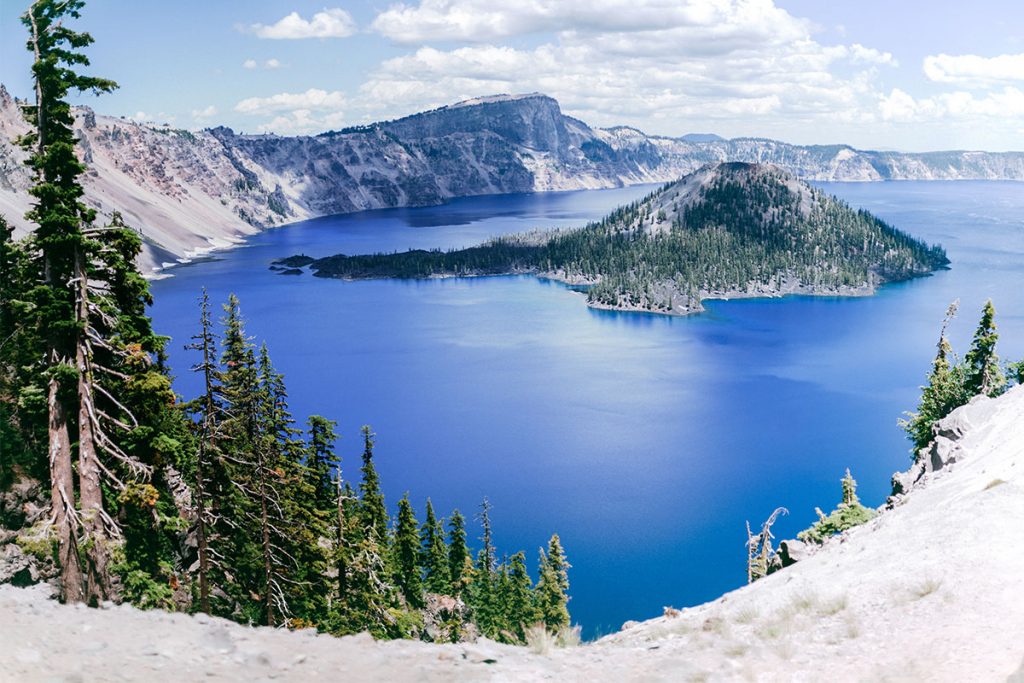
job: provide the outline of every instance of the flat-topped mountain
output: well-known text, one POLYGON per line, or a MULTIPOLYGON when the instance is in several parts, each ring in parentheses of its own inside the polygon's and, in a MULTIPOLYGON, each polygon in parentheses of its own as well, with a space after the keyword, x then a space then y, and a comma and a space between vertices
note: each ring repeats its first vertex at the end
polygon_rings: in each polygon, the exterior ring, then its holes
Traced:
MULTIPOLYGON (((912 154, 859 151, 844 145, 802 147, 753 137, 727 140, 711 135, 689 135, 678 138, 651 136, 631 127, 595 128, 563 113, 555 99, 535 93, 477 98, 400 119, 310 136, 244 135, 222 127, 199 131, 187 131, 94 114, 89 108, 77 108, 77 133, 92 170, 85 179, 86 201, 105 215, 118 210, 145 238, 144 264, 148 269, 226 247, 263 228, 318 216, 387 207, 432 205, 460 196, 558 190, 589 189, 671 181, 708 163, 731 161, 775 164, 807 180, 946 179, 1024 179, 1024 153, 947 152, 912 154)), ((11 141, 28 130, 15 99, 0 85, 0 210, 22 235, 30 227, 23 217, 31 204, 25 154, 11 141)))
POLYGON ((708 165, 632 204, 617 209, 602 220, 582 228, 499 237, 477 247, 443 252, 418 250, 401 253, 354 256, 338 255, 299 263, 288 259, 286 265, 309 265, 318 276, 350 279, 447 277, 529 273, 586 287, 589 305, 600 308, 684 314, 702 310, 703 299, 772 296, 788 294, 869 295, 880 284, 924 275, 949 264, 942 247, 925 245, 864 211, 859 211, 775 166, 729 162, 708 165))

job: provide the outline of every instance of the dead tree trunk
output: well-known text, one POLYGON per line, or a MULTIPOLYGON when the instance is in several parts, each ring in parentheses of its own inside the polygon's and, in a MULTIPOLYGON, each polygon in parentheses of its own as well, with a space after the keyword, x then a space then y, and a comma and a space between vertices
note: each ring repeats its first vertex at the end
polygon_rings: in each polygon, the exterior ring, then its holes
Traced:
POLYGON ((76 365, 78 373, 78 395, 79 403, 78 426, 79 485, 81 515, 85 541, 86 557, 86 601, 92 604, 98 604, 113 597, 109 567, 110 539, 106 525, 101 484, 101 471, 97 442, 97 412, 95 408, 92 368, 92 355, 87 336, 89 326, 88 303, 88 281, 83 254, 76 255, 75 272, 78 290, 77 295, 77 316, 80 328, 76 345, 76 365))
POLYGON ((265 605, 267 622, 267 626, 274 626, 273 589, 273 563, 270 532, 270 526, 268 504, 268 485, 266 480, 267 472, 264 453, 262 447, 257 446, 258 459, 259 481, 260 514, 265 587, 265 605))

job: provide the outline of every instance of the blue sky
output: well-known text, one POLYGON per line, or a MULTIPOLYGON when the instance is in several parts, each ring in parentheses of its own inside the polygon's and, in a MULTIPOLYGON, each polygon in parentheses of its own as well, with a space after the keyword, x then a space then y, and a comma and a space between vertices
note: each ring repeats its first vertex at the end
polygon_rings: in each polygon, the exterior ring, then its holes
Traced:
MULTIPOLYGON (((675 135, 696 131, 771 137, 799 143, 848 143, 859 147, 917 150, 968 148, 997 150, 1024 149, 1024 3, 1004 1, 959 2, 904 0, 524 0, 500 3, 493 0, 318 1, 220 0, 90 0, 78 25, 98 40, 90 50, 94 73, 116 79, 122 88, 113 95, 83 100, 101 112, 193 128, 223 124, 244 132, 309 133, 398 116, 467 98, 497 93, 542 91, 559 99, 564 110, 594 125, 630 124, 651 133, 675 135)), ((19 97, 30 93, 25 35, 18 18, 27 0, 1 0, 0 5, 0 81, 19 97)))

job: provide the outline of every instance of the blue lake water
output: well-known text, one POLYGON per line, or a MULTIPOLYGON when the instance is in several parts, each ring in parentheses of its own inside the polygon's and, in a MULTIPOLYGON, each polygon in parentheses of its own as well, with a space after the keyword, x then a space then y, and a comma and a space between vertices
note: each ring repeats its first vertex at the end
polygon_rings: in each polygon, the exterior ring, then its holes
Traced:
POLYGON ((378 434, 377 460, 390 506, 408 490, 420 516, 428 494, 441 512, 457 508, 472 515, 484 495, 492 501, 496 540, 503 551, 527 550, 531 562, 552 532, 560 533, 571 561, 571 612, 588 637, 617 629, 625 620, 655 617, 665 605, 686 606, 710 599, 745 582, 745 519, 757 526, 778 505, 792 511, 776 525, 777 537, 791 536, 815 520, 814 506, 830 509, 838 500, 841 474, 851 467, 865 503, 879 505, 888 492, 889 475, 908 464, 908 445, 895 420, 913 405, 931 359, 944 308, 958 297, 963 310, 951 333, 957 349, 964 352, 986 297, 996 302, 1003 357, 1024 357, 1024 184, 1004 182, 904 182, 871 184, 821 184, 825 189, 913 234, 946 247, 953 267, 932 277, 886 287, 874 298, 794 298, 708 303, 706 314, 684 318, 592 311, 578 292, 530 277, 354 282, 283 276, 267 270, 272 259, 301 252, 314 255, 470 245, 492 235, 544 227, 579 225, 648 192, 651 187, 461 199, 440 207, 375 211, 313 220, 260 234, 217 260, 178 268, 173 278, 154 283, 156 328, 174 339, 169 349, 178 391, 191 397, 200 384, 187 370, 196 358, 181 349, 197 326, 195 299, 204 285, 216 302, 238 293, 250 333, 267 342, 276 365, 285 373, 296 416, 318 413, 339 421, 344 473, 357 475, 360 425, 370 423, 378 434))

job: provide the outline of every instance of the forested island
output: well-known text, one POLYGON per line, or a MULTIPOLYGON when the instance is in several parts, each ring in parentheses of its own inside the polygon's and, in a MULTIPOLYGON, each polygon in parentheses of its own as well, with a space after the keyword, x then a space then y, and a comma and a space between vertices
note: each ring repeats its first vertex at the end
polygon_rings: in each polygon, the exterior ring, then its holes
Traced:
POLYGON ((863 295, 873 293, 877 285, 926 275, 949 264, 941 246, 924 244, 863 210, 857 210, 774 166, 733 162, 708 165, 585 227, 498 237, 478 246, 456 250, 414 250, 396 253, 348 256, 341 254, 318 259, 300 255, 279 260, 279 267, 310 267, 316 276, 347 279, 459 277, 516 274, 533 274, 585 288, 590 307, 682 315, 703 310, 702 300, 801 294, 824 295, 863 295))

